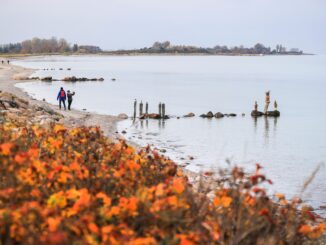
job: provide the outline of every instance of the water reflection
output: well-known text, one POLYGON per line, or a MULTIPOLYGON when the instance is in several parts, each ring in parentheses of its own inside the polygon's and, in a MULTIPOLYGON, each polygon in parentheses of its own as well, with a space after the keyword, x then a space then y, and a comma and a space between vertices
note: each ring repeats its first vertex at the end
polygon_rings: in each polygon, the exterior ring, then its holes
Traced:
POLYGON ((268 117, 265 116, 264 119, 264 137, 265 145, 269 143, 269 121, 268 117))
POLYGON ((266 117, 265 116, 261 118, 253 117, 254 132, 256 135, 258 130, 259 132, 259 126, 261 121, 263 121, 263 133, 264 143, 267 144, 269 143, 270 135, 271 131, 273 132, 273 136, 275 137, 277 132, 278 122, 279 117, 272 117, 274 118, 266 117), (272 129, 271 128, 270 121, 273 120, 272 129))
POLYGON ((158 122, 158 128, 161 129, 165 129, 165 120, 163 119, 164 120, 159 119, 158 122))

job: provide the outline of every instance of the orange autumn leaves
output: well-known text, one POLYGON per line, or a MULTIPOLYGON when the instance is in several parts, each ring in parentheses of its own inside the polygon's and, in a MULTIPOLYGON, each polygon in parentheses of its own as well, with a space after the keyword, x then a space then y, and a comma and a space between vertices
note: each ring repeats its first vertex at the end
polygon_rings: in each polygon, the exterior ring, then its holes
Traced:
POLYGON ((215 197, 211 200, 201 193, 195 193, 187 179, 172 161, 147 148, 138 151, 124 142, 114 142, 103 136, 98 128, 79 128, 67 129, 61 125, 53 125, 49 130, 38 126, 19 125, 11 126, 8 122, 0 127, 0 162, 0 243, 8 242, 20 244, 70 244, 74 242, 78 244, 214 244, 229 243, 243 237, 242 244, 251 244, 258 240, 272 234, 279 234, 276 241, 284 241, 294 234, 292 241, 296 242, 316 238, 324 232, 325 228, 323 224, 314 223, 308 218, 297 214, 296 208, 285 202, 285 197, 278 194, 279 204, 275 205, 266 195, 264 190, 259 185, 268 180, 257 171, 254 175, 246 177, 240 168, 235 168, 220 182, 216 184, 215 197), (252 232, 248 237, 243 235, 260 227, 259 232, 252 232))

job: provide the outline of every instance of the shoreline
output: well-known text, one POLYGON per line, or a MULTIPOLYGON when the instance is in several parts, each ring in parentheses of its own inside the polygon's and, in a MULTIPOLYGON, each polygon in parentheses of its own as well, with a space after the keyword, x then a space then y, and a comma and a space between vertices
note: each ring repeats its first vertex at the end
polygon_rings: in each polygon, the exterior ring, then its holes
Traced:
MULTIPOLYGON (((130 145, 138 149, 143 148, 135 142, 126 139, 123 134, 117 132, 117 123, 123 120, 116 116, 99 114, 95 112, 89 112, 76 109, 72 109, 71 111, 58 109, 58 105, 54 105, 44 101, 34 99, 26 92, 14 85, 21 83, 32 82, 27 80, 15 80, 14 77, 27 77, 33 74, 37 70, 15 65, 2 65, 0 62, 0 91, 10 93, 26 101, 31 105, 49 108, 63 116, 62 121, 58 122, 69 128, 74 127, 87 126, 99 126, 104 133, 105 136, 113 140, 123 139, 130 145)), ((208 197, 214 198, 214 189, 216 185, 215 172, 213 175, 207 176, 201 172, 195 172, 187 169, 183 166, 176 163, 176 164, 184 173, 188 178, 190 183, 193 185, 194 189, 198 190, 204 186, 204 190, 208 192, 208 197)), ((24 57, 20 57, 19 59, 24 59, 24 57)), ((1 56, 0 60, 4 58, 1 56)), ((164 154, 160 153, 160 154, 165 156, 164 154)))
MULTIPOLYGON (((15 80, 15 77, 27 77, 31 75, 35 72, 35 69, 25 68, 20 66, 12 65, 4 65, 0 64, 0 91, 7 92, 27 101, 32 105, 36 105, 42 107, 48 107, 55 111, 63 116, 63 124, 69 127, 80 126, 99 126, 105 135, 113 139, 121 138, 121 135, 116 134, 117 128, 117 124, 121 119, 115 116, 109 115, 104 115, 92 112, 83 111, 75 109, 70 110, 72 111, 64 110, 60 110, 57 106, 44 101, 37 100, 33 98, 27 93, 14 85, 20 83, 31 82, 29 81, 19 80, 15 80)), ((0 61, 1 59, 4 57, 0 57, 0 61)))

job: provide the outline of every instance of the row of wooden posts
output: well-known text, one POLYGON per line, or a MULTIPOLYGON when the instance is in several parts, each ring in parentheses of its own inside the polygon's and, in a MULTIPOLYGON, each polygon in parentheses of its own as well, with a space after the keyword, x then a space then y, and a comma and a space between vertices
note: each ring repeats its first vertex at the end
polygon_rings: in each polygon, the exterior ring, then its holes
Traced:
MULTIPOLYGON (((144 105, 142 101, 139 104, 139 117, 141 117, 145 115, 145 117, 148 117, 149 113, 149 105, 147 101, 145 104, 145 114, 143 110, 144 105)), ((166 114, 165 112, 166 112, 165 108, 165 103, 161 103, 161 101, 158 106, 158 114, 161 118, 165 118, 166 114)), ((134 109, 133 118, 135 119, 137 115, 137 101, 135 98, 134 105, 134 109)))

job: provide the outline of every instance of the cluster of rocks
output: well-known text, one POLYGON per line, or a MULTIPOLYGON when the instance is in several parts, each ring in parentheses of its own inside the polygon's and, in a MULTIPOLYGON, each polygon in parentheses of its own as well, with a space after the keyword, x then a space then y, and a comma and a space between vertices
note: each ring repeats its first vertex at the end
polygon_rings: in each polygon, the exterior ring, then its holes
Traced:
POLYGON ((79 78, 78 78, 74 76, 70 77, 66 77, 63 79, 62 80, 62 81, 69 82, 75 82, 79 81, 77 82, 92 81, 104 81, 104 78, 91 78, 91 79, 83 77, 79 78))
POLYGON ((28 102, 13 95, 9 93, 4 92, 0 92, 0 121, 1 123, 5 122, 9 122, 13 123, 18 126, 31 125, 37 124, 45 126, 49 126, 56 122, 63 122, 63 116, 57 113, 49 107, 46 106, 42 107, 34 105, 30 105, 28 102))
MULTIPOLYGON (((51 70, 52 71, 56 69, 54 68, 49 68, 51 69, 47 68, 42 69, 45 71, 51 70)), ((63 68, 59 68, 60 71, 65 70, 63 68)), ((72 69, 70 68, 65 69, 69 71, 72 69)))
POLYGON ((87 78, 83 77, 79 78, 74 76, 70 77, 66 77, 60 80, 61 79, 55 79, 51 76, 46 76, 48 77, 16 77, 13 79, 18 80, 37 80, 47 82, 58 81, 73 82, 77 82, 94 81, 104 81, 104 78, 87 78))
POLYGON ((195 114, 191 112, 183 116, 185 118, 195 117, 195 114))
POLYGON ((226 114, 224 114, 220 112, 215 113, 215 114, 211 111, 208 112, 208 113, 200 115, 200 117, 205 118, 211 118, 215 117, 216 118, 231 117, 235 117, 238 115, 234 113, 226 114))

